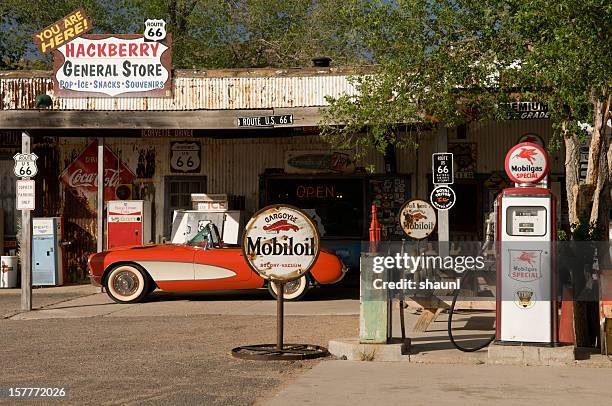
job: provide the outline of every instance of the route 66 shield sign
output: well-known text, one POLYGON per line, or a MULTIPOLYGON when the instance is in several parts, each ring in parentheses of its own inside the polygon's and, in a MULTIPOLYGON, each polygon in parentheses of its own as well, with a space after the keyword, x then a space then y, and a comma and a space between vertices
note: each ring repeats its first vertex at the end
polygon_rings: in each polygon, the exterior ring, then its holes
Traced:
POLYGON ((171 172, 176 173, 199 173, 201 164, 200 157, 200 152, 201 150, 199 142, 171 142, 171 156, 170 160, 171 172))
POLYGON ((144 36, 147 41, 160 41, 164 39, 167 35, 166 30, 166 24, 164 20, 160 19, 147 19, 145 22, 144 36))
POLYGON ((34 177, 37 173, 37 168, 36 161, 39 157, 33 153, 17 153, 13 156, 15 163, 14 170, 15 176, 23 178, 29 178, 34 177))

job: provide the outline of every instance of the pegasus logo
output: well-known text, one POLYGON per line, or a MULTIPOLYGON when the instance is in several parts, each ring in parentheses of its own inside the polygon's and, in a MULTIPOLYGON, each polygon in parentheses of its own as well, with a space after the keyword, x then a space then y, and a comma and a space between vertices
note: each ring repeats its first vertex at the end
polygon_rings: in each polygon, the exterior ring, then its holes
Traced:
POLYGON ((270 225, 264 226, 263 225, 263 229, 267 231, 275 231, 278 233, 281 231, 287 231, 292 230, 297 232, 299 229, 299 227, 293 224, 291 224, 286 220, 280 220, 270 225))
POLYGON ((525 147, 526 148, 521 148, 521 150, 517 155, 516 153, 515 157, 526 159, 532 164, 534 163, 533 158, 534 158, 536 154, 536 150, 535 148, 531 148, 525 147))
POLYGON ((517 259, 527 263, 532 266, 536 265, 535 264, 534 260, 536 259, 536 255, 534 253, 526 252, 523 251, 519 257, 517 259))
POLYGON ((427 219, 427 217, 423 212, 419 211, 418 211, 413 214, 411 214, 411 218, 414 220, 418 220, 427 219))

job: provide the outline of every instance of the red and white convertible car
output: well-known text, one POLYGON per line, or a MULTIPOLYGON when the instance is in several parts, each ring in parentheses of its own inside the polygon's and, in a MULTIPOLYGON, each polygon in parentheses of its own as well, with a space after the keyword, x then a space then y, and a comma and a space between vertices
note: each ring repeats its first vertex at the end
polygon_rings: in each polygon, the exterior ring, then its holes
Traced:
MULTIPOLYGON (((128 303, 138 302, 157 288, 170 292, 209 291, 252 289, 267 287, 272 295, 276 296, 276 285, 268 282, 252 271, 243 256, 240 247, 225 247, 221 244, 216 226, 208 225, 205 232, 206 236, 202 242, 183 245, 169 244, 155 244, 114 248, 104 252, 92 254, 89 258, 90 277, 94 285, 105 287, 108 294, 115 302, 128 303)), ((308 274, 285 285, 284 296, 286 300, 298 300, 315 284, 334 284, 343 278, 346 269, 340 259, 332 252, 322 249, 318 259, 308 274)))

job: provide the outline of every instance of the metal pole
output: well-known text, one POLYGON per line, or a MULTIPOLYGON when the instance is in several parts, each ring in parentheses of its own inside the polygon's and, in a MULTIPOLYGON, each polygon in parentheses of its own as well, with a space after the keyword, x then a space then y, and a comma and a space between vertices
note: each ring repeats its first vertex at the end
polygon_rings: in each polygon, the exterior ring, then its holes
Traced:
MULTIPOLYGON (((20 244, 21 250, 21 309, 27 311, 32 310, 32 255, 31 212, 28 210, 21 210, 21 240, 20 244)), ((27 154, 31 153, 31 141, 30 136, 25 130, 22 134, 22 153, 27 154)))
MULTIPOLYGON (((437 210, 438 220, 437 229, 438 227, 439 255, 442 256, 447 256, 449 253, 449 214, 448 210, 437 210)), ((437 152, 446 152, 448 147, 447 140, 448 142, 448 129, 444 126, 439 126, 437 134, 437 152)))
POLYGON ((104 183, 104 138, 100 137, 98 139, 97 164, 97 170, 98 174, 97 177, 98 181, 97 188, 97 252, 101 252, 104 251, 104 183))
POLYGON ((284 282, 275 282, 277 287, 277 350, 282 351, 283 349, 283 344, 284 322, 284 282))
MULTIPOLYGON (((406 337, 405 329, 404 306, 405 292, 402 292, 399 302, 400 318, 401 335, 402 341, 405 341, 406 337)), ((405 239, 402 239, 400 254, 401 257, 403 257, 405 252, 405 239)), ((400 274, 400 280, 404 278, 404 274, 402 270, 399 270, 400 274)))

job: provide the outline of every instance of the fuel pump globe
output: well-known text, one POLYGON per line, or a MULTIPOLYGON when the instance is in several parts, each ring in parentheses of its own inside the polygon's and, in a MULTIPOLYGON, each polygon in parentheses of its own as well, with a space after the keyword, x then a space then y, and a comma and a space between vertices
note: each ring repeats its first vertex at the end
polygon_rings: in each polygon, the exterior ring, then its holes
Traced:
POLYGON ((548 172, 548 157, 544 149, 540 146, 534 143, 528 142, 524 142, 516 145, 509 150, 505 159, 505 170, 510 179, 517 184, 534 184, 539 182, 545 177, 548 172))

